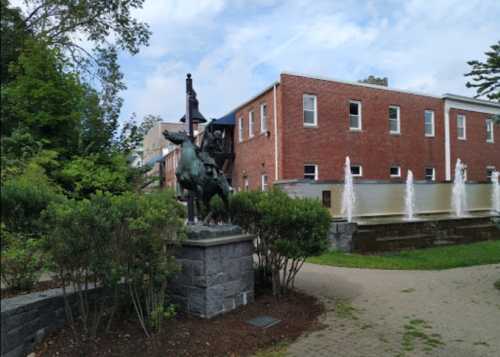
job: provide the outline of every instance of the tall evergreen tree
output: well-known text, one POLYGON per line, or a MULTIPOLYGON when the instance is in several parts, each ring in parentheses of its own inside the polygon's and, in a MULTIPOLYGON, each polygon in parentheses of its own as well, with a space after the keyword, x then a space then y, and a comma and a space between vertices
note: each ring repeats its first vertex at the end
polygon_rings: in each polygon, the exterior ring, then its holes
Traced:
POLYGON ((466 62, 473 68, 464 76, 471 77, 472 81, 466 83, 467 88, 476 88, 477 97, 486 96, 489 100, 500 102, 500 40, 496 44, 492 45, 490 51, 485 52, 486 57, 486 61, 482 62, 477 60, 466 62))

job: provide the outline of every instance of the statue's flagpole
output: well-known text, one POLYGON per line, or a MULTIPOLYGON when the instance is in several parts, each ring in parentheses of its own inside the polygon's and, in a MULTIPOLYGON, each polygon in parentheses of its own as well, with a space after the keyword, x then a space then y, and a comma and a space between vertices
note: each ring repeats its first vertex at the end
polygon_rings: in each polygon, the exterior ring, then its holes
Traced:
MULTIPOLYGON (((188 124, 188 134, 190 139, 194 142, 194 137, 192 117, 191 97, 193 92, 191 75, 189 72, 186 79, 186 115, 185 117, 188 124)), ((188 196, 187 207, 188 213, 188 224, 195 224, 194 203, 194 198, 192 192, 188 190, 188 196)))

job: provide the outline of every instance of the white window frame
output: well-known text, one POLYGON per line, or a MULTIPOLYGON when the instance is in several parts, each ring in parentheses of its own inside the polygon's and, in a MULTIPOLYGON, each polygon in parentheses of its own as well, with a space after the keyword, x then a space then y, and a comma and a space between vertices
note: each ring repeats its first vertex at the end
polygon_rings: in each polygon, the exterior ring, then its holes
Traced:
POLYGON ((427 181, 435 181, 436 179, 436 169, 433 167, 425 167, 424 172, 424 179, 427 181), (429 180, 427 178, 426 170, 428 169, 432 169, 432 178, 433 179, 429 180))
POLYGON ((390 105, 388 110, 389 124, 389 128, 392 126, 390 125, 392 118, 391 120, 390 113, 390 109, 392 108, 396 109, 397 115, 396 121, 397 125, 397 130, 389 130, 390 134, 397 135, 399 135, 401 132, 401 128, 400 111, 400 107, 395 105, 390 105))
POLYGON ((247 175, 245 178, 244 176, 244 181, 243 190, 245 191, 249 191, 249 179, 247 175))
POLYGON ((458 114, 457 117, 457 139, 462 140, 466 140, 467 135, 466 134, 466 116, 462 114, 458 114), (463 135, 462 137, 459 133, 459 131, 460 125, 459 127, 460 119, 463 119, 463 135))
POLYGON ((268 176, 266 174, 262 174, 261 177, 261 191, 263 192, 267 191, 268 185, 268 176))
POLYGON ((363 175, 363 170, 362 165, 357 165, 357 164, 355 165, 351 165, 350 170, 351 168, 351 173, 353 177, 362 177, 363 175), (352 168, 355 167, 359 167, 359 174, 352 174, 352 168))
POLYGON ((317 105, 317 97, 316 95, 308 94, 303 94, 303 123, 304 127, 317 127, 318 120, 317 105), (305 120, 305 112, 308 111, 310 112, 311 110, 305 108, 305 99, 308 98, 313 98, 314 100, 314 109, 312 110, 314 115, 313 116, 314 122, 312 123, 307 123, 305 120))
POLYGON ((268 119, 267 112, 267 103, 262 103, 260 106, 260 131, 261 133, 265 133, 268 131, 267 126, 268 119), (264 108, 266 108, 266 113, 264 116, 264 108))
POLYGON ((362 102, 357 100, 349 100, 348 116, 349 122, 349 129, 352 131, 361 131, 362 129, 362 102), (352 115, 350 112, 350 105, 353 104, 357 104, 358 106, 358 115, 352 115), (351 127, 351 116, 356 117, 357 117, 358 121, 358 127, 351 127))
POLYGON ((401 167, 398 165, 394 165, 390 166, 390 177, 393 178, 400 178, 401 176, 401 167), (396 168, 398 169, 398 173, 395 175, 392 174, 391 171, 392 168, 396 168))
POLYGON ((487 119, 486 122, 486 142, 489 143, 494 143, 494 123, 492 119, 487 119), (491 133, 491 135, 489 138, 489 133, 491 133))
POLYGON ((252 110, 253 111, 249 111, 249 122, 248 126, 249 132, 249 138, 253 138, 254 136, 255 118, 254 111, 252 110))
POLYGON ((240 144, 243 140, 243 119, 241 116, 238 120, 238 137, 240 144))
MULTIPOLYGON (((306 176, 305 169, 305 167, 308 166, 313 166, 315 168, 314 175, 314 180, 317 181, 319 176, 319 168, 317 164, 304 164, 304 179, 306 179, 305 174, 306 176)), ((306 175, 311 175, 312 174, 308 174, 306 175)))
POLYGON ((424 113, 424 133, 426 137, 435 137, 435 114, 434 110, 425 110, 424 113), (427 113, 431 113, 431 129, 432 127, 431 133, 427 133, 427 122, 426 124, 427 116, 426 118, 427 113))

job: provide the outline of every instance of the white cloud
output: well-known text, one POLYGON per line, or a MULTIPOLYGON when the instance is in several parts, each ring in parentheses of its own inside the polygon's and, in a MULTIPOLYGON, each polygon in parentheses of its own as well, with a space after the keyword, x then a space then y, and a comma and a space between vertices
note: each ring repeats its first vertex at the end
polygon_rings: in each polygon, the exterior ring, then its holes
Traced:
POLYGON ((472 0, 466 2, 459 0, 426 1, 414 0, 403 2, 393 0, 360 2, 356 1, 331 2, 327 0, 278 2, 274 1, 196 1, 148 1, 140 18, 150 22, 153 30, 152 46, 123 67, 127 75, 134 71, 134 81, 126 95, 126 111, 136 111, 140 116, 149 113, 161 114, 165 119, 175 121, 184 111, 184 77, 186 72, 192 72, 202 111, 207 117, 222 115, 273 82, 283 70, 329 76, 349 80, 358 80, 371 74, 388 77, 391 86, 439 94, 446 92, 473 95, 471 91, 465 88, 463 75, 468 69, 467 60, 481 58, 490 45, 497 41, 500 30, 500 2, 472 0))

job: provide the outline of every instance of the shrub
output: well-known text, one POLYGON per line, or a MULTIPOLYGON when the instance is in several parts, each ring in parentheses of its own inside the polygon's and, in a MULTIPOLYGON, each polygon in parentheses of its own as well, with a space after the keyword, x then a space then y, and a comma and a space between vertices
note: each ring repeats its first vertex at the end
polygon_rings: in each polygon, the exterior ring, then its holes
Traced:
MULTIPOLYGON (((87 200, 68 200, 64 202, 50 205, 45 215, 48 224, 51 228, 46 243, 46 248, 51 258, 54 270, 58 272, 63 283, 69 283, 78 294, 79 310, 85 336, 95 337, 99 326, 104 318, 108 318, 108 327, 113 317, 120 299, 123 295, 123 286, 146 334, 149 335, 149 328, 160 329, 162 318, 170 313, 169 307, 166 303, 166 286, 167 278, 176 268, 174 259, 171 253, 171 245, 182 238, 184 208, 176 202, 172 192, 164 192, 144 195, 133 193, 126 193, 116 196, 98 193, 87 200), (92 286, 101 288, 91 296, 89 292, 92 286)), ((66 314, 70 322, 74 321, 65 288, 66 314)))
POLYGON ((167 279, 176 271, 178 267, 173 256, 173 249, 184 237, 184 225, 185 209, 175 199, 173 192, 169 191, 164 191, 143 195, 139 195, 130 193, 114 197, 113 201, 116 211, 116 227, 114 231, 114 237, 120 256, 119 264, 129 292, 130 298, 145 334, 149 336, 149 328, 158 331, 161 327, 162 320, 171 316, 175 312, 166 302, 167 279))
POLYGON ((2 243, 1 258, 2 265, 1 274, 2 281, 9 289, 18 290, 31 290, 39 278, 42 270, 43 263, 39 240, 31 238, 21 233, 17 233, 9 232, 2 223, 1 230, 2 243))
POLYGON ((236 194, 231 201, 231 213, 233 221, 247 231, 256 235, 255 245, 258 258, 258 270, 261 279, 271 280, 274 295, 285 293, 293 285, 297 274, 307 257, 320 254, 328 247, 328 234, 331 218, 329 212, 321 205, 319 201, 305 198, 292 198, 282 191, 276 189, 265 193, 249 192, 236 194))
POLYGON ((1 201, 2 221, 10 232, 20 232, 30 235, 37 235, 41 234, 41 228, 39 220, 42 211, 52 202, 60 200, 61 197, 56 186, 52 184, 41 167, 34 163, 29 163, 21 175, 11 177, 4 181, 1 188, 1 201))

